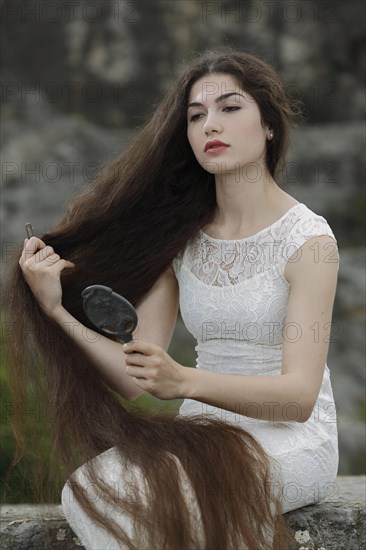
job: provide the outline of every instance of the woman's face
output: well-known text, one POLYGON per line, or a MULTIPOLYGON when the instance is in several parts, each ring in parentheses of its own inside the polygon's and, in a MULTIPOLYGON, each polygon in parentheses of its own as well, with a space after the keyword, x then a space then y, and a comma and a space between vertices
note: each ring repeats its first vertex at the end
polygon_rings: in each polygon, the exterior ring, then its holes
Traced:
POLYGON ((236 172, 240 170, 263 170, 266 148, 266 141, 269 137, 269 129, 262 127, 260 111, 253 97, 242 89, 232 75, 224 73, 213 73, 205 75, 195 82, 190 91, 187 112, 187 137, 196 158, 200 165, 210 173, 236 172), (212 140, 219 140, 230 146, 217 150, 205 151, 206 143, 212 140), (202 104, 190 106, 191 102, 202 104), (230 93, 230 97, 221 97, 230 93))

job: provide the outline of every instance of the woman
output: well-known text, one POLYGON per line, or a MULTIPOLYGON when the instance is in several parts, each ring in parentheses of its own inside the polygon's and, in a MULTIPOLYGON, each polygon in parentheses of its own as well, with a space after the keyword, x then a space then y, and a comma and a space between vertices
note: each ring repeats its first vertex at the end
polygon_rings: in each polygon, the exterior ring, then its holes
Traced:
POLYGON ((322 500, 337 474, 338 450, 333 396, 326 359, 339 261, 336 240, 326 220, 280 189, 275 180, 284 165, 290 125, 297 112, 287 100, 278 74, 264 62, 248 53, 209 51, 195 59, 154 109, 148 122, 113 163, 106 167, 94 186, 72 201, 67 212, 50 233, 26 241, 7 282, 7 313, 9 322, 17 323, 19 334, 8 343, 15 371, 14 390, 18 398, 23 387, 30 343, 19 337, 25 325, 35 330, 35 343, 45 363, 55 442, 68 478, 61 496, 67 520, 86 548, 173 549, 201 548, 205 550, 290 548, 292 543, 281 513, 322 500), (126 297, 137 309, 139 324, 130 343, 124 346, 93 331, 82 309, 80 293, 89 284, 103 284, 126 297), (197 369, 191 369, 177 363, 166 353, 173 333, 179 301, 184 322, 197 340, 197 369), (113 392, 131 401, 146 391, 161 399, 185 398, 177 417, 126 411, 113 392))

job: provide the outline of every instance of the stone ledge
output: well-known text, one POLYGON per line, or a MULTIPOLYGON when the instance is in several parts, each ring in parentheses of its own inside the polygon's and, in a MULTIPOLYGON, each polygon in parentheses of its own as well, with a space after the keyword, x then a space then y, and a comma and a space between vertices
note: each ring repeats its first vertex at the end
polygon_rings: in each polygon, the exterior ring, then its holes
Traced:
POLYGON ((295 538, 299 544, 299 548, 315 550, 361 550, 366 549, 365 515, 366 509, 366 476, 337 476, 334 493, 319 503, 301 508, 285 514, 286 519, 294 534, 295 538))
MULTIPOLYGON (((365 517, 366 476, 338 476, 335 491, 320 503, 304 507, 285 514, 286 519, 293 533, 299 549, 326 550, 361 550, 366 548, 365 517)), ((71 550, 84 548, 69 526, 64 518, 61 505, 42 505, 21 504, 17 505, 3 505, 1 509, 0 544, 1 549, 22 550, 71 550)))

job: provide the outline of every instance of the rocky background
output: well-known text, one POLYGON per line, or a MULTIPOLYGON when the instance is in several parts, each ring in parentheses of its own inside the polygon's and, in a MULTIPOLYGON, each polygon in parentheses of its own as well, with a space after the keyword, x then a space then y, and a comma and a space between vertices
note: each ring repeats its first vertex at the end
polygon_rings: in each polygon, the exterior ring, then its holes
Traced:
MULTIPOLYGON (((168 89, 176 74, 191 57, 192 53, 221 45, 230 45, 253 53, 274 65, 284 80, 289 96, 303 101, 305 121, 294 130, 287 168, 279 184, 290 194, 327 219, 337 239, 341 260, 328 361, 337 408, 340 454, 339 474, 364 474, 365 432, 365 364, 364 359, 365 311, 364 307, 365 289, 364 260, 365 254, 365 195, 364 191, 365 157, 365 6, 363 1, 286 1, 204 2, 191 0, 131 2, 116 0, 70 1, 4 1, 0 4, 3 16, 2 105, 2 229, 1 270, 12 251, 21 246, 24 236, 24 222, 31 221, 38 235, 50 228, 62 213, 69 199, 90 184, 98 170, 121 150, 132 135, 142 127, 152 103, 168 89)), ((194 341, 179 317, 169 352, 182 363, 193 366, 195 361, 194 341)))

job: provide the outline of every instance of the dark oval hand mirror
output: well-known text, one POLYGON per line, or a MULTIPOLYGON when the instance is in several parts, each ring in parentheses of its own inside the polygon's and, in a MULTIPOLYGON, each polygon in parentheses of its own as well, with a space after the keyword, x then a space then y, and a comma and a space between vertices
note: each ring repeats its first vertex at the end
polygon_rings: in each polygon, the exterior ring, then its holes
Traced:
POLYGON ((83 299, 83 308, 89 320, 105 334, 115 336, 127 343, 132 340, 132 333, 136 328, 138 320, 136 310, 128 300, 116 293, 109 287, 101 285, 92 285, 87 287, 82 291, 81 295, 83 299))

